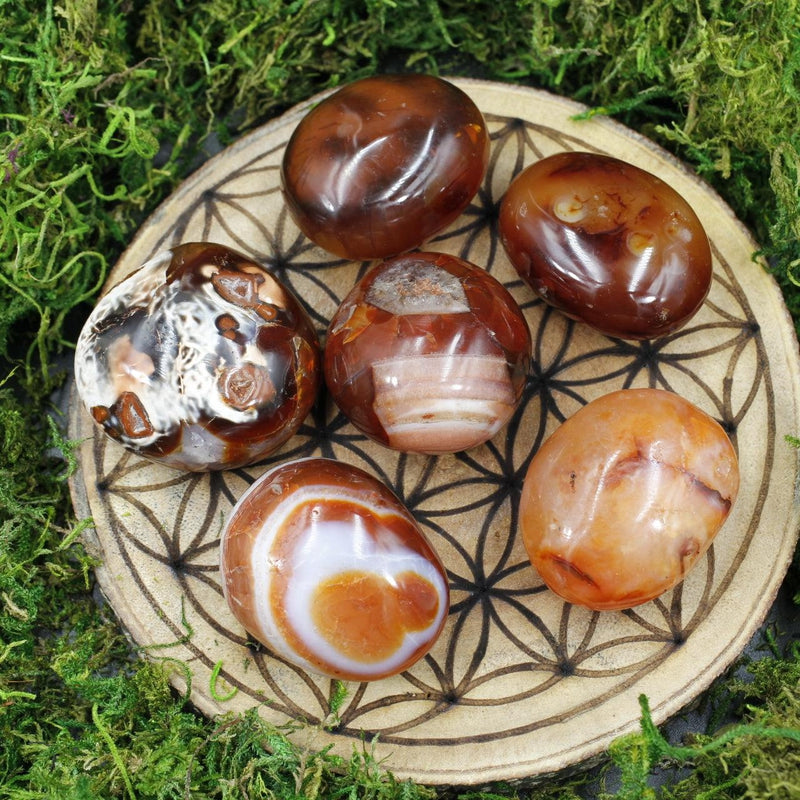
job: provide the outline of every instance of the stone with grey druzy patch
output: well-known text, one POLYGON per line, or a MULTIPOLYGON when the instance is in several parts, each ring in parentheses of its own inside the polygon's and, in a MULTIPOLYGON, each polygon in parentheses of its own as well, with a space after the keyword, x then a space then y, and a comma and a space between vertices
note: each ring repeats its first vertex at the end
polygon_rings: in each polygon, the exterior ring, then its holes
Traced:
POLYGON ((365 296, 366 302, 399 316, 417 314, 467 313, 470 309, 464 290, 457 276, 450 273, 425 259, 414 259, 413 255, 395 262, 382 271, 370 287, 365 296))
POLYGON ((395 450, 433 454, 460 452, 488 441, 509 421, 518 405, 530 355, 530 335, 521 310, 506 289, 484 269, 452 255, 432 252, 415 252, 383 262, 368 272, 341 304, 329 327, 325 360, 326 379, 334 399, 357 427, 395 450))

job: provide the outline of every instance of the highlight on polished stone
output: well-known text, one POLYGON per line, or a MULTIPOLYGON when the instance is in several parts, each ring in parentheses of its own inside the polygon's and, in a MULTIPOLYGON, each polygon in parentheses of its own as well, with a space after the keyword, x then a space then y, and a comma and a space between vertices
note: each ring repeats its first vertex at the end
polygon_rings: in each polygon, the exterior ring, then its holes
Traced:
POLYGON ((449 608, 449 587, 442 562, 408 510, 386 485, 367 472, 343 462, 320 458, 290 461, 271 469, 254 482, 232 509, 221 536, 220 559, 224 595, 233 614, 248 633, 269 648, 275 656, 309 671, 345 680, 368 681, 387 677, 407 669, 430 650, 443 628, 449 608))
POLYGON ((610 336, 626 339, 652 339, 680 329, 699 311, 709 291, 713 272, 709 241, 697 214, 677 191, 653 174, 616 158, 587 152, 563 152, 544 158, 525 169, 512 181, 501 202, 499 232, 504 248, 519 274, 543 300, 569 316, 610 336))
POLYGON ((531 337, 525 318, 511 294, 488 272, 462 259, 444 253, 416 252, 386 260, 374 266, 345 298, 329 324, 324 359, 324 372, 327 386, 336 404, 356 427, 377 442, 399 451, 435 454, 456 452, 476 446, 493 437, 511 418, 521 399, 531 355, 531 337))
POLYGON ((569 602, 598 610, 624 610, 654 599, 683 580, 710 545, 730 514, 739 490, 739 467, 734 447, 721 425, 694 404, 674 393, 659 389, 622 389, 594 399, 559 426, 534 455, 525 478, 520 505, 520 531, 532 564, 548 587, 569 602))
POLYGON ((288 210, 305 236, 335 255, 354 260, 383 258, 413 249, 450 224, 465 210, 478 190, 488 167, 489 139, 484 117, 466 92, 446 81, 428 74, 376 75, 350 83, 314 106, 300 122, 288 142, 282 162, 281 181, 288 210))
POLYGON ((158 254, 102 296, 86 322, 78 340, 75 358, 75 377, 78 393, 94 420, 108 436, 138 454, 172 467, 193 471, 227 469, 255 463, 279 447, 295 433, 311 409, 321 382, 321 359, 318 340, 310 319, 296 298, 269 270, 227 247, 211 242, 184 243, 158 254))

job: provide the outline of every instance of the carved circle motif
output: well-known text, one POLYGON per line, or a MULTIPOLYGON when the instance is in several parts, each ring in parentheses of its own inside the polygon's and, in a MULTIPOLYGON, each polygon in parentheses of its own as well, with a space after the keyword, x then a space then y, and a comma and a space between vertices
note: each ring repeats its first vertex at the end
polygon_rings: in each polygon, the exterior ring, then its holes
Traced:
MULTIPOLYGON (((547 774, 598 755, 614 737, 638 728, 640 693, 648 695, 656 721, 662 721, 688 703, 740 653, 770 608, 791 556, 799 525, 794 495, 798 459, 782 438, 798 431, 798 364, 794 332, 777 288, 751 255, 756 247, 717 196, 656 146, 609 120, 575 121, 581 107, 543 92, 484 82, 455 80, 483 109, 492 137, 491 161, 484 185, 464 215, 426 247, 451 253, 485 267, 511 291, 526 313, 534 339, 534 357, 524 401, 506 429, 485 445, 459 455, 436 457, 399 454, 369 442, 323 397, 296 436, 259 467, 202 475, 183 473, 139 459, 98 434, 77 400, 72 402, 72 436, 84 440, 72 494, 79 515, 95 518, 86 543, 99 558, 98 583, 133 639, 148 657, 182 660, 191 673, 176 669, 174 681, 208 715, 253 707, 274 723, 307 722, 295 734, 316 747, 331 745, 346 758, 363 738, 397 775, 433 784, 472 784, 547 774), (243 490, 271 463, 310 455, 347 460, 384 480, 407 504, 435 545, 448 570, 453 599, 445 632, 429 655, 403 675, 369 684, 350 684, 337 716, 330 716, 331 680, 303 673, 249 640, 225 606, 218 571, 218 539, 224 519, 243 490), (584 403, 615 388, 656 386, 679 392, 719 420, 730 434, 743 465, 740 501, 710 551, 682 585, 660 598, 628 612, 598 613, 565 604, 547 590, 530 567, 517 531, 517 502, 527 463, 543 439, 584 403), (496 237, 496 209, 510 178, 534 160, 560 150, 591 150, 626 159, 668 180, 695 207, 713 242, 714 281, 707 303, 685 329, 654 342, 627 342, 608 338, 564 318, 533 298, 511 267, 496 237)), ((146 223, 109 278, 110 286, 165 246, 192 240, 225 242, 267 265, 303 300, 321 334, 340 301, 370 264, 334 259, 304 238, 289 219, 278 188, 282 149, 307 104, 247 136, 210 161, 180 187, 146 223)))

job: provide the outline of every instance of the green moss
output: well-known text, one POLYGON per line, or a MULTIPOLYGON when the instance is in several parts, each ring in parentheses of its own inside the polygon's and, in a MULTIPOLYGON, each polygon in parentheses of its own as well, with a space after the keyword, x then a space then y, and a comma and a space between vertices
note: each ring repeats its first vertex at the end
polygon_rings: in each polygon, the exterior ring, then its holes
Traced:
MULTIPOLYGON (((711 182, 758 237, 796 321, 800 318, 799 63, 800 12, 796 1, 669 0, 641 3, 624 0, 361 0, 177 0, 173 4, 148 0, 0 0, 0 437, 0 798, 156 798, 431 797, 438 793, 392 778, 371 756, 368 743, 349 759, 302 751, 255 715, 213 721, 205 719, 169 689, 168 676, 185 666, 151 651, 151 663, 138 659, 106 608, 94 602, 91 563, 78 541, 84 522, 73 518, 66 480, 73 461, 51 393, 62 384, 75 336, 107 273, 143 219, 202 160, 207 137, 228 141, 316 92, 380 70, 421 70, 446 74, 461 73, 549 88, 584 102, 596 113, 608 113, 660 142, 711 182)), ((616 798, 786 798, 798 796, 798 657, 796 648, 748 666, 750 680, 724 679, 713 689, 714 722, 733 716, 732 727, 698 732, 688 742, 670 743, 651 726, 645 704, 642 732, 616 742, 603 772, 523 790, 501 785, 463 796, 574 800, 592 790, 616 798)), ((330 699, 333 716, 345 697, 340 690, 330 699)))

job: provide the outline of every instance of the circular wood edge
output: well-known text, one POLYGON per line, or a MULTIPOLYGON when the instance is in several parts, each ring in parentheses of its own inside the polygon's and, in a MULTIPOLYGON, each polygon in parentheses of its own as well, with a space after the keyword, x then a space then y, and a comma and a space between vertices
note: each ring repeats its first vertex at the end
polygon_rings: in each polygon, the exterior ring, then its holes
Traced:
MULTIPOLYGON (((563 764, 543 764, 538 759, 517 762, 513 776, 505 764, 496 771, 484 770, 476 775, 466 775, 460 770, 415 770, 413 776, 394 771, 399 778, 412 777, 417 781, 440 785, 471 785, 499 780, 525 780, 534 765, 538 768, 536 781, 564 771, 563 764)), ((691 682, 690 699, 682 697, 689 684, 673 694, 671 701, 660 703, 652 709, 654 721, 659 724, 677 713, 698 694, 706 689, 735 659, 752 637, 752 631, 741 631, 715 659, 714 669, 707 669, 698 680, 691 682)), ((783 539, 786 545, 778 555, 774 570, 755 610, 759 617, 752 629, 757 629, 769 612, 793 556, 800 520, 798 485, 793 485, 793 512, 787 523, 787 534, 783 539)), ((592 117, 592 123, 609 127, 616 134, 634 140, 702 186, 703 191, 713 195, 719 209, 725 212, 755 253, 757 248, 748 231, 714 190, 669 153, 653 142, 609 118, 592 117)), ((800 385, 800 359, 792 322, 774 277, 766 271, 763 261, 759 262, 771 287, 772 299, 782 318, 787 371, 772 373, 776 383, 780 377, 783 390, 800 385)), ((309 107, 331 92, 323 92, 249 134, 213 157, 182 183, 175 192, 187 191, 213 168, 215 162, 230 155, 231 150, 249 146, 252 139, 268 135, 269 131, 287 124, 287 119, 300 118, 309 107)), ((573 101, 535 89, 472 79, 451 78, 452 82, 462 86, 498 87, 526 95, 540 95, 571 110, 573 115, 583 113, 587 108, 573 101)), ((115 589, 116 583, 101 565, 96 568, 98 583, 125 631, 136 641, 136 633, 123 623, 119 608, 129 605, 115 589)), ((92 517, 88 491, 83 474, 79 468, 69 481, 74 506, 79 518, 92 517)), ((158 224, 158 219, 175 199, 173 192, 144 223, 117 263, 125 263, 149 227, 158 224)), ((608 744, 605 733, 598 741, 590 740, 574 750, 579 765, 599 756, 608 744)), ((204 714, 217 715, 228 710, 197 689, 197 680, 192 685, 191 700, 204 714)), ((73 391, 70 401, 70 427, 74 430, 80 428, 80 422, 73 422, 83 410, 73 391)), ((84 536, 89 550, 100 556, 102 547, 94 534, 84 536)), ((637 729, 637 722, 620 728, 617 736, 637 729)), ((800 430, 800 410, 795 396, 794 418, 800 430)), ((312 742, 318 733, 310 729, 302 737, 312 742)), ((176 688, 186 690, 185 681, 176 674, 176 688)), ((798 455, 794 457, 796 477, 798 455)))

